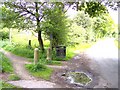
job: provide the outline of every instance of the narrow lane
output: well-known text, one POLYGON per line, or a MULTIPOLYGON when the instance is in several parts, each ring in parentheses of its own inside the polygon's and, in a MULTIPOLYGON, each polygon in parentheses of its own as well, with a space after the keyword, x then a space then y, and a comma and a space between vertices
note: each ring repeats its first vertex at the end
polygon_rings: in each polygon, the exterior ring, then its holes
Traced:
POLYGON ((93 70, 97 72, 100 76, 100 78, 101 78, 106 81, 109 88, 118 88, 118 62, 120 59, 118 57, 118 50, 116 46, 115 47, 114 39, 110 38, 107 38, 107 39, 99 41, 93 46, 87 50, 86 50, 85 54, 86 52, 87 56, 91 58, 92 60, 90 67, 93 70))

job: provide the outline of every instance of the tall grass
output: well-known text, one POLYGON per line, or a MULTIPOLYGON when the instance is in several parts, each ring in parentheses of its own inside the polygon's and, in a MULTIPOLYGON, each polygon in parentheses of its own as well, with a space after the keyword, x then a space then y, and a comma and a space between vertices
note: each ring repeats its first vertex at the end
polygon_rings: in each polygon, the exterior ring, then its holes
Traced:
POLYGON ((12 90, 12 88, 18 88, 15 86, 10 84, 3 81, 1 81, 2 86, 1 84, 0 89, 2 90, 6 90, 9 89, 7 90, 11 89, 12 90))
MULTIPOLYGON (((17 32, 19 33, 14 32, 16 33, 12 35, 12 45, 3 45, 4 49, 9 51, 17 55, 28 58, 34 58, 34 48, 39 47, 39 46, 38 42, 37 37, 36 37, 25 32, 17 32), (28 46, 28 43, 30 39, 31 41, 31 47, 28 46)), ((53 60, 55 61, 68 60, 72 58, 75 54, 74 51, 77 50, 83 51, 91 46, 93 43, 81 43, 79 44, 74 46, 70 46, 66 47, 66 58, 57 58, 55 52, 53 55, 53 60)), ((50 44, 49 40, 47 40, 43 39, 44 45, 46 50, 47 49, 50 45, 50 44)), ((44 62, 46 58, 46 51, 45 52, 45 53, 39 53, 40 55, 40 57, 39 57, 41 61, 43 60, 44 62)))
POLYGON ((46 80, 50 80, 50 78, 52 74, 53 70, 52 69, 47 67, 42 64, 39 63, 35 65, 33 64, 26 64, 26 68, 33 76, 45 79, 46 80))
POLYGON ((0 54, 0 63, 1 61, 0 66, 1 66, 0 69, 2 72, 13 73, 13 69, 12 64, 8 58, 6 57, 1 53, 0 54))
POLYGON ((0 40, 0 48, 4 47, 4 46, 9 44, 9 40, 3 40, 5 41, 0 40))

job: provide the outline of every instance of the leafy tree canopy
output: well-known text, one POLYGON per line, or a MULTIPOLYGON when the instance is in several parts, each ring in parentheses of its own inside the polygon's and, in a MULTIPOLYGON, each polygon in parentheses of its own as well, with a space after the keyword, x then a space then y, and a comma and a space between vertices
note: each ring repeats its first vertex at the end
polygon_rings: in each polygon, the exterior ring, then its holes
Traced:
POLYGON ((99 2, 84 2, 86 3, 82 3, 79 8, 79 10, 84 10, 86 14, 87 13, 91 16, 89 17, 94 17, 99 16, 104 13, 108 13, 107 8, 99 2))
POLYGON ((54 8, 50 9, 46 9, 44 13, 45 15, 44 20, 41 24, 42 26, 42 30, 43 28, 48 38, 50 39, 50 35, 52 35, 52 40, 53 46, 62 45, 66 43, 67 41, 68 26, 68 22, 66 18, 68 18, 64 15, 66 14, 63 12, 61 7, 57 7, 57 4, 54 8))

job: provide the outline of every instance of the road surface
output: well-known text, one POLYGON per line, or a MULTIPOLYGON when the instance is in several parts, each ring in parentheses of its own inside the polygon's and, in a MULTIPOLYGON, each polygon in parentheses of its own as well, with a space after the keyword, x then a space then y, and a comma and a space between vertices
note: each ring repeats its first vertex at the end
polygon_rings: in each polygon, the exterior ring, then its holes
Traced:
POLYGON ((118 57, 118 49, 115 45, 114 40, 113 38, 107 38, 107 39, 99 41, 93 46, 87 50, 86 51, 85 53, 92 59, 92 64, 91 62, 90 68, 95 71, 100 75, 100 79, 101 78, 107 82, 107 87, 112 88, 118 88, 118 61, 120 61, 120 59, 118 57))

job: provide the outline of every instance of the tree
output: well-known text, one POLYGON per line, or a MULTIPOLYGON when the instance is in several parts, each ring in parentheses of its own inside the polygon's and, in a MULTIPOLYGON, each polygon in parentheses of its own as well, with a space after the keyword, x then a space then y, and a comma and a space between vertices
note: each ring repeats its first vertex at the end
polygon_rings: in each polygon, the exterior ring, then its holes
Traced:
MULTIPOLYGON (((109 7, 114 10, 115 10, 119 9, 117 8, 120 7, 120 1, 118 0, 77 0, 77 2, 73 2, 72 4, 75 4, 73 8, 76 8, 77 12, 81 7, 81 4, 84 8, 84 5, 86 2, 90 4, 91 2, 94 3, 92 2, 96 3, 95 7, 97 5, 98 2, 99 4, 104 6, 109 7)), ((101 6, 97 6, 96 8, 99 8, 101 6)), ((93 5, 93 4, 92 3, 92 5, 93 5)), ((103 9, 103 8, 102 7, 102 9, 103 9)))
MULTIPOLYGON (((77 16, 75 17, 74 21, 79 27, 77 28, 82 27, 81 29, 82 29, 83 32, 84 34, 85 39, 87 41, 91 39, 93 35, 91 35, 91 32, 92 32, 92 25, 94 24, 92 23, 92 18, 90 18, 89 14, 87 14, 87 13, 85 14, 85 12, 84 11, 78 11, 77 16), (83 28, 83 29, 82 28, 83 28)), ((83 35, 81 35, 82 37, 83 35)), ((80 34, 78 33, 78 34, 80 34)), ((79 30, 80 30, 80 29, 79 30)))
POLYGON ((86 14, 87 13, 91 16, 89 17, 94 17, 99 16, 104 13, 108 13, 107 8, 99 2, 91 2, 93 1, 89 2, 82 3, 78 9, 80 10, 84 10, 86 14))
POLYGON ((1 12, 1 19, 2 27, 0 28, 6 28, 4 27, 11 28, 21 28, 22 26, 22 29, 24 24, 23 21, 24 23, 24 18, 17 18, 19 17, 19 13, 12 11, 8 9, 4 6, 3 5, 0 9, 2 10, 0 10, 1 12))
POLYGON ((18 0, 21 2, 6 2, 5 5, 9 8, 11 8, 9 9, 15 12, 18 12, 20 16, 25 18, 26 21, 32 21, 32 26, 35 27, 35 32, 39 33, 38 34, 38 40, 41 50, 44 51, 44 47, 42 37, 42 32, 43 32, 41 28, 41 24, 40 26, 41 23, 44 19, 45 14, 44 13, 45 10, 48 9, 53 8, 56 4, 58 7, 62 7, 63 12, 65 11, 64 8, 64 7, 63 3, 59 2, 53 2, 49 3, 45 2, 26 2, 22 0, 18 0))
POLYGON ((25 22, 29 24, 29 22, 32 22, 31 25, 28 25, 34 27, 35 28, 35 32, 39 33, 38 34, 38 40, 41 50, 44 51, 43 41, 42 38, 41 33, 42 35, 42 30, 40 30, 40 23, 42 20, 44 16, 43 13, 44 9, 48 7, 47 6, 45 2, 41 3, 43 2, 26 2, 22 0, 19 1, 21 2, 5 2, 6 7, 10 8, 11 11, 19 13, 20 18, 23 17, 25 18, 25 22))
MULTIPOLYGON (((66 12, 69 8, 70 7, 75 3, 76 3, 78 7, 79 3, 73 2, 68 2, 64 3, 60 2, 50 2, 52 3, 48 2, 50 3, 44 2, 27 2, 23 0, 16 0, 18 1, 10 2, 5 2, 5 5, 9 8, 11 8, 9 9, 15 12, 18 12, 19 14, 19 16, 24 17, 26 22, 30 21, 31 22, 33 23, 29 26, 31 26, 35 28, 35 32, 39 33, 38 34, 38 38, 39 46, 40 46, 42 51, 44 51, 44 47, 42 37, 42 32, 43 32, 41 28, 40 24, 44 19, 44 12, 47 8, 51 8, 55 6, 53 5, 56 5, 57 3, 58 7, 62 7, 63 12, 66 12), (65 9, 68 5, 68 7, 65 11, 65 9)), ((81 0, 77 0, 79 1, 81 0)))
POLYGON ((44 29, 45 32, 44 32, 48 39, 52 41, 52 46, 55 47, 59 45, 63 45, 66 44, 67 40, 68 26, 68 22, 66 18, 68 18, 64 15, 66 14, 62 11, 62 7, 58 7, 57 3, 52 9, 46 9, 44 13, 45 17, 44 15, 44 21, 41 22, 41 26, 43 30, 44 29), (52 38, 51 36, 52 34, 52 38))
POLYGON ((102 14, 102 15, 98 17, 94 17, 93 20, 93 31, 94 29, 96 39, 99 38, 105 37, 111 35, 113 34, 111 33, 115 32, 115 29, 116 27, 113 20, 112 19, 109 14, 102 14))
MULTIPOLYGON (((29 24, 27 24, 26 26, 25 19, 24 17, 20 17, 19 13, 17 12, 12 11, 4 6, 3 5, 0 9, 1 13, 1 20, 2 26, 1 24, 1 29, 6 28, 10 29, 9 30, 8 35, 9 33, 9 40, 11 44, 12 32, 12 28, 17 28, 19 30, 28 28, 28 25, 30 26, 32 25, 29 25, 31 23, 29 21, 29 24)), ((4 33, 6 31, 0 31, 4 33)))

